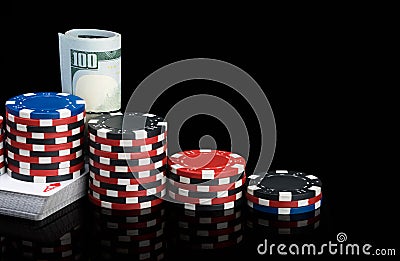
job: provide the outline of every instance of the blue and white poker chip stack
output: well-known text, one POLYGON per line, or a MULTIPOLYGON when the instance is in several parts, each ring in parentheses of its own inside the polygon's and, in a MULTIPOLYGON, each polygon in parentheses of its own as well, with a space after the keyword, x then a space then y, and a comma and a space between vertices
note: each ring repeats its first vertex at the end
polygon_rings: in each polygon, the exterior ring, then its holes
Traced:
POLYGON ((295 234, 313 230, 319 226, 319 222, 322 193, 322 183, 320 179, 315 176, 296 171, 278 170, 274 171, 270 171, 254 174, 248 177, 247 191, 246 195, 251 214, 247 224, 253 228, 263 227, 270 232, 276 232, 279 234, 295 234))
POLYGON ((85 101, 79 97, 71 94, 50 92, 40 92, 36 93, 29 93, 13 97, 6 102, 5 106, 6 112, 5 119, 4 154, 7 165, 6 169, 7 175, 0 176, 0 214, 35 220, 41 220, 77 200, 85 195, 87 166, 85 166, 83 149, 84 145, 85 115, 85 101))
POLYGON ((85 105, 85 101, 77 96, 71 94, 48 92, 41 92, 37 93, 29 93, 13 97, 6 102, 6 135, 7 157, 8 168, 7 172, 12 178, 26 182, 43 183, 59 182, 79 178, 84 172, 84 157, 83 153, 84 137, 85 105))

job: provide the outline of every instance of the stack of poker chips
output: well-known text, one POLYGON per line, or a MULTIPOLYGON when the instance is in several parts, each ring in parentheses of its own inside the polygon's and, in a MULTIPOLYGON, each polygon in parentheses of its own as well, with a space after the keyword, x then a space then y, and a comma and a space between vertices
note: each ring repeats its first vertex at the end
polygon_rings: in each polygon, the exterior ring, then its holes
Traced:
POLYGON ((275 232, 278 234, 295 234, 313 230, 319 226, 319 218, 322 195, 321 190, 322 182, 315 176, 295 171, 277 170, 275 171, 270 171, 252 175, 248 177, 248 184, 246 196, 248 205, 251 209, 251 214, 247 224, 251 227, 262 227, 266 229, 270 232, 275 232))
POLYGON ((159 260, 163 259, 166 246, 164 230, 165 224, 165 207, 161 204, 153 207, 139 210, 122 211, 99 208, 94 210, 93 236, 97 239, 92 242, 93 250, 93 258, 96 260, 159 260))
POLYGON ((147 113, 114 113, 103 115, 88 121, 89 143, 89 162, 90 168, 89 191, 89 198, 93 204, 105 208, 117 210, 131 210, 148 208, 162 203, 166 192, 166 178, 165 171, 167 161, 166 157, 167 149, 167 124, 162 117, 147 113))
POLYGON ((246 180, 245 169, 245 159, 241 156, 237 154, 229 152, 217 150, 202 149, 200 150, 194 150, 179 152, 169 157, 168 162, 169 169, 168 176, 169 180, 168 189, 168 197, 175 203, 181 206, 185 209, 201 211, 211 211, 231 209, 241 204, 243 186, 246 180))
POLYGON ((5 174, 6 170, 5 163, 5 157, 4 140, 3 123, 3 118, 4 117, 0 116, 0 175, 5 174))
POLYGON ((243 235, 244 231, 242 211, 238 208, 232 208, 232 209, 216 211, 204 211, 180 210, 174 211, 176 215, 177 233, 177 247, 182 248, 183 245, 189 249, 195 249, 204 250, 202 249, 212 250, 223 249, 231 247, 236 247, 243 239, 243 235))
POLYGON ((21 181, 39 183, 47 183, 63 181, 75 179, 85 173, 83 152, 85 111, 85 101, 77 96, 65 93, 43 92, 37 93, 30 93, 17 96, 10 99, 6 102, 6 134, 8 174, 13 178, 21 181))

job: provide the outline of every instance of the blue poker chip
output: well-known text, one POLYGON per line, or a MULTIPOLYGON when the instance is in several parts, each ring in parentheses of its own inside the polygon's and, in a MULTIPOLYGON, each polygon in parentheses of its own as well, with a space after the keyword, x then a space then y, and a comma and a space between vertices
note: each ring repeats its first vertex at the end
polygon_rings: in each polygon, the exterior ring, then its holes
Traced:
POLYGON ((39 92, 37 93, 29 93, 13 97, 6 102, 6 111, 10 114, 23 118, 34 119, 57 119, 66 118, 80 114, 85 110, 85 100, 75 95, 65 93, 45 92, 39 92))
POLYGON ((261 205, 248 201, 248 206, 258 211, 271 214, 280 215, 291 215, 300 214, 304 213, 311 212, 320 208, 322 199, 314 204, 302 207, 294 208, 283 208, 269 207, 261 205))

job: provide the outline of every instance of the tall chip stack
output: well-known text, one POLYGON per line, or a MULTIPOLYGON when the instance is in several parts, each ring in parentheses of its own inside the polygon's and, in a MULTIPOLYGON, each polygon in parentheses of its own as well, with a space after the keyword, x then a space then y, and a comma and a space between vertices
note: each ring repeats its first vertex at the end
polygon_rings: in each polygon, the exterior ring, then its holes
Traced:
POLYGON ((1 175, 5 174, 6 170, 5 163, 5 153, 4 142, 4 138, 3 123, 3 118, 4 117, 0 116, 0 175, 1 175))
POLYGON ((235 208, 242 203, 242 190, 246 180, 245 169, 246 162, 243 157, 235 153, 225 151, 205 149, 193 150, 180 152, 176 153, 169 157, 168 161, 169 169, 168 176, 169 180, 168 193, 169 198, 175 203, 185 209, 200 211, 217 211, 235 208))
POLYGON ((165 206, 161 204, 153 207, 139 210, 122 211, 99 208, 94 210, 93 234, 95 239, 92 243, 93 255, 93 260, 159 260, 163 259, 166 247, 165 226, 165 206))
POLYGON ((259 228, 262 228, 270 233, 294 235, 292 234, 301 234, 312 231, 319 226, 320 212, 322 193, 322 182, 315 176, 296 171, 278 170, 274 171, 269 171, 251 175, 248 178, 248 183, 246 196, 251 215, 250 216, 247 224, 256 231, 260 231, 259 228))
POLYGON ((134 210, 147 208, 161 204, 166 193, 166 175, 165 171, 167 162, 167 124, 163 118, 147 113, 117 113, 105 114, 93 119, 88 122, 89 142, 89 165, 90 170, 89 187, 89 199, 95 205, 105 208, 116 210, 134 210))
POLYGON ((59 182, 76 178, 82 175, 85 171, 82 151, 84 139, 83 134, 85 111, 85 101, 78 97, 70 94, 49 92, 47 93, 30 93, 17 96, 10 99, 6 102, 6 128, 7 132, 6 136, 7 150, 8 174, 15 179, 28 182, 43 183, 59 182))
POLYGON ((7 175, 0 176, 0 214, 36 220, 41 220, 82 197, 82 193, 85 186, 87 171, 84 164, 83 147, 84 143, 85 101, 81 98, 72 94, 49 92, 26 93, 10 98, 5 105, 6 112, 5 123, 5 142, 7 169, 7 175))

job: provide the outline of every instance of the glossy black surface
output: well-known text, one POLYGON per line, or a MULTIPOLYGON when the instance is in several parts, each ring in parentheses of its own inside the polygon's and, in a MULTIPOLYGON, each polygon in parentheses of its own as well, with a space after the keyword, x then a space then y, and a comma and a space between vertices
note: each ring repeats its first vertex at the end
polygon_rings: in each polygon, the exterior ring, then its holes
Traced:
MULTIPOLYGON (((277 145, 271 169, 286 169, 316 174, 323 182, 324 201, 320 227, 315 233, 305 236, 304 241, 321 241, 334 240, 338 232, 346 232, 350 242, 368 242, 380 248, 398 248, 398 240, 391 239, 388 235, 397 238, 399 228, 395 211, 398 206, 398 163, 397 140, 398 98, 393 78, 397 73, 392 45, 395 41, 394 16, 386 15, 382 18, 374 15, 377 10, 345 9, 329 14, 325 10, 288 12, 286 8, 274 15, 275 9, 260 8, 261 13, 245 10, 236 13, 223 10, 214 12, 210 9, 196 16, 195 11, 155 14, 153 9, 140 9, 129 15, 97 16, 105 10, 102 5, 102 10, 90 18, 70 10, 66 16, 57 13, 58 20, 35 14, 30 17, 6 10, 0 18, 3 27, 1 68, 2 80, 0 103, 15 95, 28 92, 61 90, 60 81, 57 33, 74 28, 102 28, 119 32, 123 37, 122 69, 123 102, 125 106, 134 88, 152 72, 172 62, 187 58, 206 57, 227 61, 246 71, 260 84, 273 109, 277 128, 277 145)), ((251 173, 258 159, 260 147, 259 130, 254 124, 257 120, 249 105, 240 95, 217 83, 198 80, 179 84, 161 95, 151 111, 163 117, 176 102, 194 94, 205 93, 217 96, 230 102, 242 114, 250 132, 251 152, 246 172, 251 173)), ((198 115, 186 121, 180 132, 182 149, 198 148, 198 141, 205 133, 215 137, 220 149, 230 149, 229 135, 225 127, 214 118, 198 115)), ((219 257, 223 260, 257 255, 255 249, 258 237, 247 229, 243 244, 232 249, 222 250, 214 255, 207 252, 198 254, 177 244, 168 245, 166 256, 170 260, 176 257, 186 260, 193 257, 219 257)), ((93 223, 92 212, 85 208, 83 220, 93 223)), ((87 234, 86 246, 93 244, 87 234)), ((23 232, 15 232, 18 238, 25 236, 23 232)), ((9 226, 1 221, 1 228, 9 226)), ((85 247, 85 253, 93 253, 85 247)))

